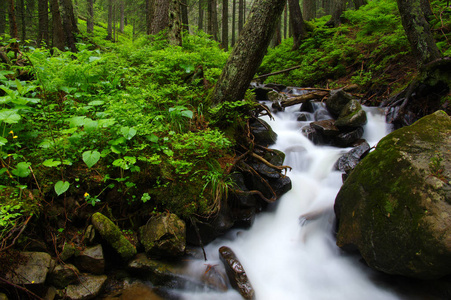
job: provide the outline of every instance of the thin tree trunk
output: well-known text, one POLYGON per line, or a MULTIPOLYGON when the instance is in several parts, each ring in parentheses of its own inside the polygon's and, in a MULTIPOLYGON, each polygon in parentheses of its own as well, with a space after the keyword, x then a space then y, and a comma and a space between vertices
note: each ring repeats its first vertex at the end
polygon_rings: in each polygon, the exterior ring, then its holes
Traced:
POLYGON ((228 0, 223 0, 222 6, 222 46, 225 51, 228 51, 229 38, 228 37, 229 28, 228 24, 229 14, 228 8, 229 4, 228 5, 228 0))
POLYGON ((116 0, 113 0, 113 13, 112 17, 113 33, 112 37, 113 37, 112 41, 115 42, 117 41, 117 25, 116 27, 117 21, 117 5, 116 0))
POLYGON ((92 33, 94 29, 94 0, 87 0, 87 31, 88 33, 92 33))
POLYGON ((125 23, 125 0, 120 0, 120 26, 119 31, 120 33, 124 33, 125 23))
POLYGON ((236 35, 236 0, 231 0, 233 1, 232 8, 232 37, 231 46, 233 47, 235 45, 236 35))
POLYGON ((0 1, 0 34, 4 34, 6 31, 6 17, 8 10, 8 2, 6 1, 0 1))
POLYGON ((61 13, 61 17, 64 31, 64 35, 66 40, 66 44, 72 52, 76 52, 76 49, 75 42, 76 44, 75 35, 78 31, 76 26, 72 2, 71 0, 60 0, 61 13))
POLYGON ((399 10, 403 26, 412 49, 413 54, 417 61, 417 64, 420 69, 425 65, 441 57, 440 51, 436 45, 428 22, 425 17, 425 13, 422 9, 421 2, 423 0, 397 0, 399 10))
POLYGON ((238 35, 240 35, 244 25, 244 0, 238 0, 238 35))
POLYGON ((15 7, 14 0, 9 0, 9 8, 8 12, 9 26, 10 36, 13 38, 18 38, 18 34, 16 18, 15 7))
POLYGON ((290 15, 290 22, 293 38, 293 46, 292 50, 297 50, 299 47, 301 43, 302 39, 304 39, 307 33, 305 26, 305 25, 302 14, 298 0, 288 0, 290 15))
POLYGON ((181 0, 181 5, 180 3, 181 8, 181 12, 182 28, 183 31, 189 32, 189 23, 188 8, 189 4, 188 0, 181 0))
POLYGON ((283 33, 284 31, 283 38, 286 39, 287 39, 287 33, 288 25, 287 27, 288 19, 288 7, 286 4, 284 10, 283 27, 283 33))
POLYGON ((208 0, 208 27, 207 32, 211 35, 215 41, 218 41, 218 30, 217 11, 217 4, 216 0, 208 0))
POLYGON ((112 1, 114 0, 108 0, 107 6, 108 12, 108 19, 107 24, 108 22, 107 29, 107 35, 106 40, 112 40, 113 36, 112 38, 113 28, 112 29, 113 16, 113 5, 112 1))
POLYGON ((61 16, 59 8, 58 0, 51 0, 49 1, 50 5, 50 8, 52 15, 53 40, 53 47, 55 47, 63 51, 65 47, 65 38, 64 33, 61 16))
POLYGON ((272 44, 272 46, 273 48, 279 45, 280 45, 281 41, 281 23, 279 18, 279 22, 276 25, 275 31, 273 35, 272 44))
POLYGON ((198 7, 198 30, 204 30, 203 24, 204 22, 204 9, 203 4, 205 0, 199 0, 198 7))
POLYGON ((283 10, 286 0, 260 0, 253 5, 248 20, 245 25, 237 42, 230 55, 212 94, 211 99, 212 104, 216 105, 226 101, 238 101, 243 99, 251 81, 265 54, 272 37, 274 30, 283 10))
POLYGON ((49 8, 48 4, 48 0, 39 0, 38 5, 38 30, 37 45, 40 46, 44 43, 49 46, 49 25, 48 12, 49 8))
POLYGON ((146 32, 148 35, 152 34, 152 24, 154 16, 155 6, 155 0, 147 0, 145 1, 146 9, 146 32))

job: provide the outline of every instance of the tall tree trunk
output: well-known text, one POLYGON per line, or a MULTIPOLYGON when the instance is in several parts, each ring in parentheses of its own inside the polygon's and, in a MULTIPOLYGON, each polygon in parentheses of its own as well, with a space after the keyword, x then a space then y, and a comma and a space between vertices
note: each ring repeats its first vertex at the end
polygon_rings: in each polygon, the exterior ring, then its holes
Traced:
POLYGON ((284 30, 283 38, 286 39, 287 39, 287 32, 288 26, 287 22, 288 18, 288 7, 286 4, 284 9, 283 26, 283 32, 284 30))
POLYGON ((112 41, 115 42, 117 42, 117 25, 116 27, 117 21, 117 0, 114 0, 113 3, 113 13, 112 17, 113 33, 112 37, 113 37, 112 41))
POLYGON ((48 4, 48 0, 39 0, 38 5, 38 33, 37 42, 38 46, 41 46, 43 42, 44 43, 49 46, 49 26, 48 11, 49 7, 48 4))
POLYGON ((151 34, 158 34, 158 33, 166 28, 168 24, 168 14, 170 1, 166 0, 155 0, 154 12, 153 13, 152 27, 151 34))
POLYGON ((303 0, 303 16, 305 20, 311 20, 315 18, 316 16, 316 8, 317 10, 316 4, 316 0, 303 0))
POLYGON ((235 45, 236 35, 236 0, 231 0, 233 1, 232 8, 232 37, 231 46, 233 47, 235 45))
POLYGON ((428 22, 425 17, 425 13, 422 9, 421 4, 422 0, 397 0, 399 10, 403 26, 412 49, 413 54, 417 61, 417 64, 420 69, 425 65, 441 57, 440 51, 436 45, 428 22))
POLYGON ((94 29, 94 0, 87 0, 87 31, 88 33, 92 33, 94 29))
POLYGON ((17 26, 15 9, 15 5, 14 0, 9 0, 9 7, 8 12, 9 26, 10 36, 13 38, 18 38, 18 33, 17 26))
POLYGON ((120 33, 124 33, 125 23, 125 0, 120 0, 120 24, 119 31, 120 33))
POLYGON ((189 4, 188 0, 181 0, 180 7, 181 7, 181 11, 182 29, 184 31, 189 32, 189 23, 188 8, 189 4))
POLYGON ((281 44, 281 25, 280 18, 278 22, 277 22, 275 30, 273 36, 272 43, 272 47, 275 47, 281 44))
POLYGON ((207 32, 211 35, 215 41, 218 41, 218 30, 217 11, 217 4, 216 0, 208 0, 208 28, 207 32))
POLYGON ((245 25, 237 42, 230 55, 212 94, 211 99, 212 104, 218 104, 227 101, 238 101, 243 99, 251 81, 254 76, 257 69, 262 61, 272 37, 274 30, 283 10, 286 0, 261 0, 253 4, 248 20, 245 25))
POLYGON ((0 1, 0 34, 4 34, 6 31, 6 17, 8 10, 8 2, 6 1, 0 1))
POLYGON ((229 38, 228 37, 229 28, 228 24, 229 14, 228 5, 229 7, 228 0, 223 0, 222 3, 222 46, 225 51, 228 51, 229 38))
MULTIPOLYGON (((430 0, 421 0, 421 8, 424 13, 427 20, 432 14, 433 16, 433 12, 431 7, 430 0)), ((449 1, 448 2, 449 4, 449 1)))
POLYGON ((240 35, 244 25, 244 0, 238 0, 238 35, 240 35))
POLYGON ((333 0, 322 0, 322 8, 324 9, 325 15, 331 15, 333 11, 333 0))
POLYGON ((152 34, 152 24, 154 17, 155 4, 155 0, 145 0, 146 12, 146 32, 148 35, 152 34))
POLYGON ((49 2, 52 15, 53 40, 53 47, 55 47, 63 51, 65 47, 65 37, 62 22, 61 16, 59 8, 58 0, 50 0, 49 2))
POLYGON ((182 26, 180 8, 180 4, 179 0, 170 0, 170 4, 168 10, 168 25, 167 23, 168 31, 168 40, 171 45, 177 45, 181 46, 182 44, 182 34, 181 36, 182 26))
POLYGON ((27 25, 25 19, 26 21, 25 14, 25 5, 24 0, 20 0, 18 1, 19 5, 16 8, 16 16, 19 16, 20 18, 21 37, 22 41, 26 40, 26 29, 27 25))
POLYGON ((72 52, 77 52, 75 44, 76 42, 75 35, 78 31, 76 25, 74 14, 73 6, 71 0, 60 0, 61 14, 64 33, 66 40, 66 44, 72 52))
POLYGON ((290 22, 293 38, 293 46, 292 50, 296 50, 298 49, 300 45, 302 40, 306 37, 307 32, 298 0, 288 0, 290 15, 290 22))
POLYGON ((198 7, 198 30, 204 30, 203 24, 204 22, 204 9, 203 5, 205 0, 199 0, 198 7))
POLYGON ((336 27, 341 24, 341 16, 343 13, 346 7, 347 0, 334 0, 334 4, 331 19, 324 25, 332 27, 336 27))
POLYGON ((113 19, 113 0, 108 0, 107 7, 108 12, 107 29, 107 35, 106 40, 112 40, 113 29, 112 25, 113 19))
MULTIPOLYGON (((355 10, 357 10, 362 6, 367 4, 367 0, 353 0, 355 8, 355 10)), ((426 0, 424 1, 428 1, 430 0, 426 0)))

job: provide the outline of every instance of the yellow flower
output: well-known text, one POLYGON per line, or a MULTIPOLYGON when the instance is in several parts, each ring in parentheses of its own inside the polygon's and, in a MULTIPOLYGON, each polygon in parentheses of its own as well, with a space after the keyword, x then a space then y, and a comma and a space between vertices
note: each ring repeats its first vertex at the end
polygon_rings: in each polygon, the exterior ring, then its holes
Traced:
POLYGON ((8 133, 14 135, 14 132, 12 130, 8 133))
POLYGON ((13 140, 14 139, 18 138, 18 136, 13 136, 13 140))
POLYGON ((89 193, 85 192, 84 197, 86 198, 90 196, 89 193))

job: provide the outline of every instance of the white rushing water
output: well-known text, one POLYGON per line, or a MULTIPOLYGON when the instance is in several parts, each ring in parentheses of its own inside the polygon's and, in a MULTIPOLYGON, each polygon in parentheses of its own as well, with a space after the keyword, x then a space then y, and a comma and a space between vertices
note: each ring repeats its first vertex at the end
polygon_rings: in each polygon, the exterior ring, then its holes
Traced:
MULTIPOLYGON (((350 150, 324 146, 316 146, 301 134, 301 127, 309 123, 296 121, 300 106, 294 106, 274 115, 275 121, 266 120, 278 135, 277 143, 271 147, 287 153, 285 163, 294 169, 286 174, 292 179, 292 189, 279 199, 275 205, 266 212, 259 214, 251 228, 247 230, 232 231, 225 237, 217 239, 206 247, 208 262, 198 261, 191 264, 192 271, 204 272, 206 263, 222 268, 217 249, 224 245, 229 246, 240 260, 254 289, 257 300, 292 299, 305 299, 309 300, 326 299, 360 300, 365 299, 399 299, 396 294, 379 286, 371 280, 372 272, 355 257, 344 253, 336 246, 333 232, 334 228, 334 216, 333 207, 335 198, 342 184, 341 173, 333 170, 334 163, 342 154, 350 150), (309 214, 319 215, 307 221, 299 217, 309 214)), ((366 108, 368 119, 364 137, 372 147, 388 132, 383 113, 376 108, 366 108)), ((239 293, 231 289, 226 293, 216 293, 204 291, 182 292, 185 299, 241 299, 239 293)))

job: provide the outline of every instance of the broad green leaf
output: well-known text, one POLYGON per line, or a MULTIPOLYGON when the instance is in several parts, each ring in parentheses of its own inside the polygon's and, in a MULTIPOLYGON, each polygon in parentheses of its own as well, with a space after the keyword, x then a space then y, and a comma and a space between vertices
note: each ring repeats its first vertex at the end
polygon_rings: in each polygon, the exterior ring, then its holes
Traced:
POLYGON ((19 177, 28 177, 31 172, 29 168, 31 165, 31 163, 29 162, 21 162, 17 164, 16 168, 11 171, 12 173, 13 174, 19 177))
POLYGON ((20 94, 23 95, 24 93, 23 87, 19 80, 17 78, 15 79, 16 87, 17 89, 20 94))
POLYGON ((4 97, 0 97, 0 104, 5 104, 10 102, 11 101, 11 97, 7 96, 2 96, 4 97))
POLYGON ((9 109, 4 109, 0 111, 0 121, 2 121, 8 124, 18 123, 21 119, 21 117, 16 111, 9 109))
POLYGON ((54 142, 50 140, 45 140, 39 144, 38 147, 45 149, 52 147, 54 144, 54 142))
POLYGON ((103 105, 104 103, 104 101, 100 100, 95 100, 88 103, 88 105, 92 106, 96 106, 103 105))
POLYGON ((85 123, 84 127, 87 132, 91 132, 97 129, 98 125, 98 122, 90 119, 88 117, 85 123))
POLYGON ((157 143, 159 139, 158 136, 157 136, 153 134, 149 135, 151 136, 147 136, 147 138, 150 142, 157 143))
POLYGON ((94 150, 95 151, 87 151, 83 152, 82 157, 83 160, 89 168, 90 168, 96 164, 99 160, 100 158, 100 154, 98 151, 94 150))
POLYGON ((0 146, 2 146, 8 143, 8 140, 2 137, 0 137, 0 146))
POLYGON ((55 167, 61 164, 61 162, 59 161, 55 161, 52 159, 49 159, 45 160, 42 164, 47 167, 55 167))
POLYGON ((182 112, 181 110, 181 115, 190 119, 194 118, 193 117, 193 112, 190 110, 183 110, 182 112))
POLYGON ((61 86, 59 89, 63 91, 67 94, 71 94, 72 92, 77 90, 76 88, 64 86, 61 86))
POLYGON ((102 58, 100 57, 91 56, 90 58, 89 56, 89 62, 93 62, 97 60, 100 60, 102 58))
POLYGON ((132 139, 136 134, 137 133, 136 129, 128 127, 121 127, 121 129, 120 130, 122 135, 128 140, 132 139))
POLYGON ((69 189, 70 185, 70 183, 66 181, 59 181, 55 184, 54 189, 58 196, 64 193, 69 189))
POLYGON ((114 121, 116 120, 111 118, 109 119, 101 119, 97 122, 99 122, 99 126, 103 128, 104 128, 114 125, 116 121, 114 121))
POLYGON ((78 117, 73 117, 69 119, 69 126, 72 127, 80 127, 84 125, 86 117, 84 116, 76 116, 78 117))

